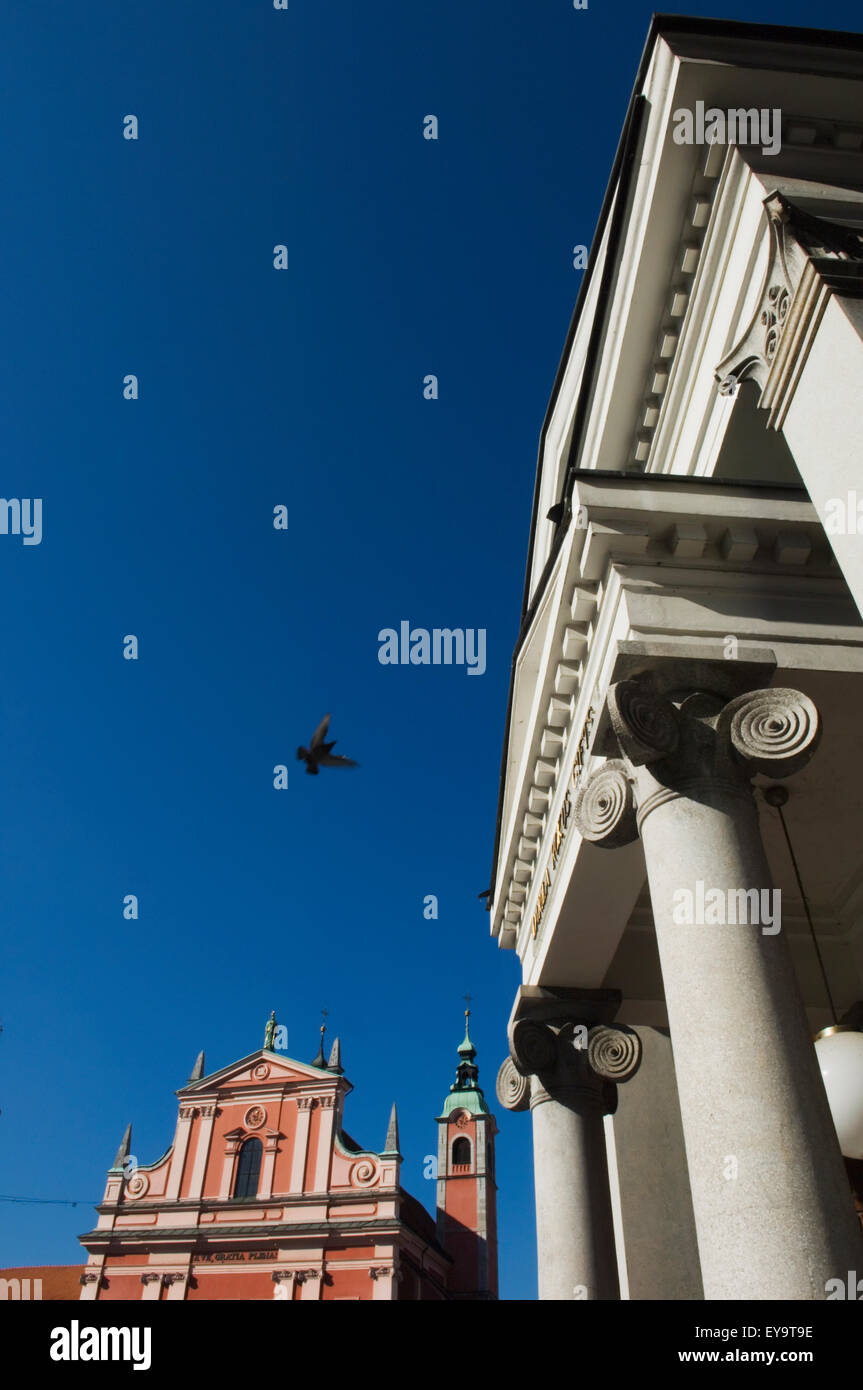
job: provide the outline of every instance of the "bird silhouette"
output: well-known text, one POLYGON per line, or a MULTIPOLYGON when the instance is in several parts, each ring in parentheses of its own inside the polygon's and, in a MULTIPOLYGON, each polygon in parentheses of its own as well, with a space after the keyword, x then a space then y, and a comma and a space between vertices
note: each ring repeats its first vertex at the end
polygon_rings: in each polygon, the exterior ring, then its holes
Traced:
POLYGON ((312 736, 309 748, 300 745, 297 750, 297 760, 305 761, 307 774, 318 775, 320 767, 355 767, 360 765, 353 760, 342 755, 334 755, 331 751, 335 744, 335 740, 328 743, 324 741, 330 723, 331 715, 327 713, 312 736))

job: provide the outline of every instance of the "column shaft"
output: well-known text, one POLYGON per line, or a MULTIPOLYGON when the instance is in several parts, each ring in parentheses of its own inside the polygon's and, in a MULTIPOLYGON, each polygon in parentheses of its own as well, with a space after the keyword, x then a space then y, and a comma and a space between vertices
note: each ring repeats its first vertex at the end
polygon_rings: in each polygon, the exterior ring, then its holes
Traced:
POLYGON ((772 890, 753 798, 747 790, 705 784, 686 796, 657 797, 643 809, 642 834, 669 1017, 706 1299, 824 1299, 826 1280, 858 1266, 862 1252, 835 1133, 783 930, 750 921, 735 925, 680 924, 679 892, 718 889, 726 892, 772 890))
POLYGON ((532 1084, 531 1108, 533 1131, 539 1283, 540 1300, 619 1299, 619 1287, 602 1112, 581 1114, 564 1100, 549 1098, 534 1076, 532 1084))

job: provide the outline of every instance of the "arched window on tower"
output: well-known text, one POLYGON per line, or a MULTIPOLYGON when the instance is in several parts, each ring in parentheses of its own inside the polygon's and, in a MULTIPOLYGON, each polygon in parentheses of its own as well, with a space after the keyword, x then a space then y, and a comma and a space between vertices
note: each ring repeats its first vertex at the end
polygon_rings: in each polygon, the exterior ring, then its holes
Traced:
POLYGON ((243 1143, 240 1150, 233 1195, 237 1198, 257 1197, 262 1156, 262 1145, 259 1138, 250 1138, 243 1143))
POLYGON ((469 1139, 461 1135, 454 1141, 452 1149, 452 1162, 453 1166, 462 1165, 470 1165, 471 1159, 471 1147, 469 1139))

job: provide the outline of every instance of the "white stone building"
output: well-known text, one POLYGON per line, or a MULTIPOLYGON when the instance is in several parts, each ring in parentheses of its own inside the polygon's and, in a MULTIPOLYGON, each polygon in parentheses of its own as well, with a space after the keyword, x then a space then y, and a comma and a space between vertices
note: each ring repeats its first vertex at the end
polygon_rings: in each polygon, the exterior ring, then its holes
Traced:
POLYGON ((863 999, 863 434, 863 37, 661 16, 652 23, 541 437, 521 629, 514 656, 489 907, 497 945, 518 952, 523 972, 498 1085, 503 1104, 532 1110, 541 1298, 825 1299, 829 1280, 863 1269, 863 1240, 812 1038, 837 1017, 863 999))

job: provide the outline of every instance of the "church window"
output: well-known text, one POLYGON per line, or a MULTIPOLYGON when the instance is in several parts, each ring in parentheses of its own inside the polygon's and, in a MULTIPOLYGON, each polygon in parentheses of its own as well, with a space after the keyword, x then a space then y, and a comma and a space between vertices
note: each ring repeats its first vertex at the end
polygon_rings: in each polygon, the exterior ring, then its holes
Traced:
POLYGON ((256 1138, 250 1138, 244 1142, 240 1150, 233 1196, 238 1199, 257 1196, 262 1155, 262 1145, 260 1140, 256 1138))
POLYGON ((461 1136, 454 1141, 452 1151, 452 1161, 453 1165, 469 1165, 471 1161, 471 1148, 469 1139, 465 1137, 461 1136))

